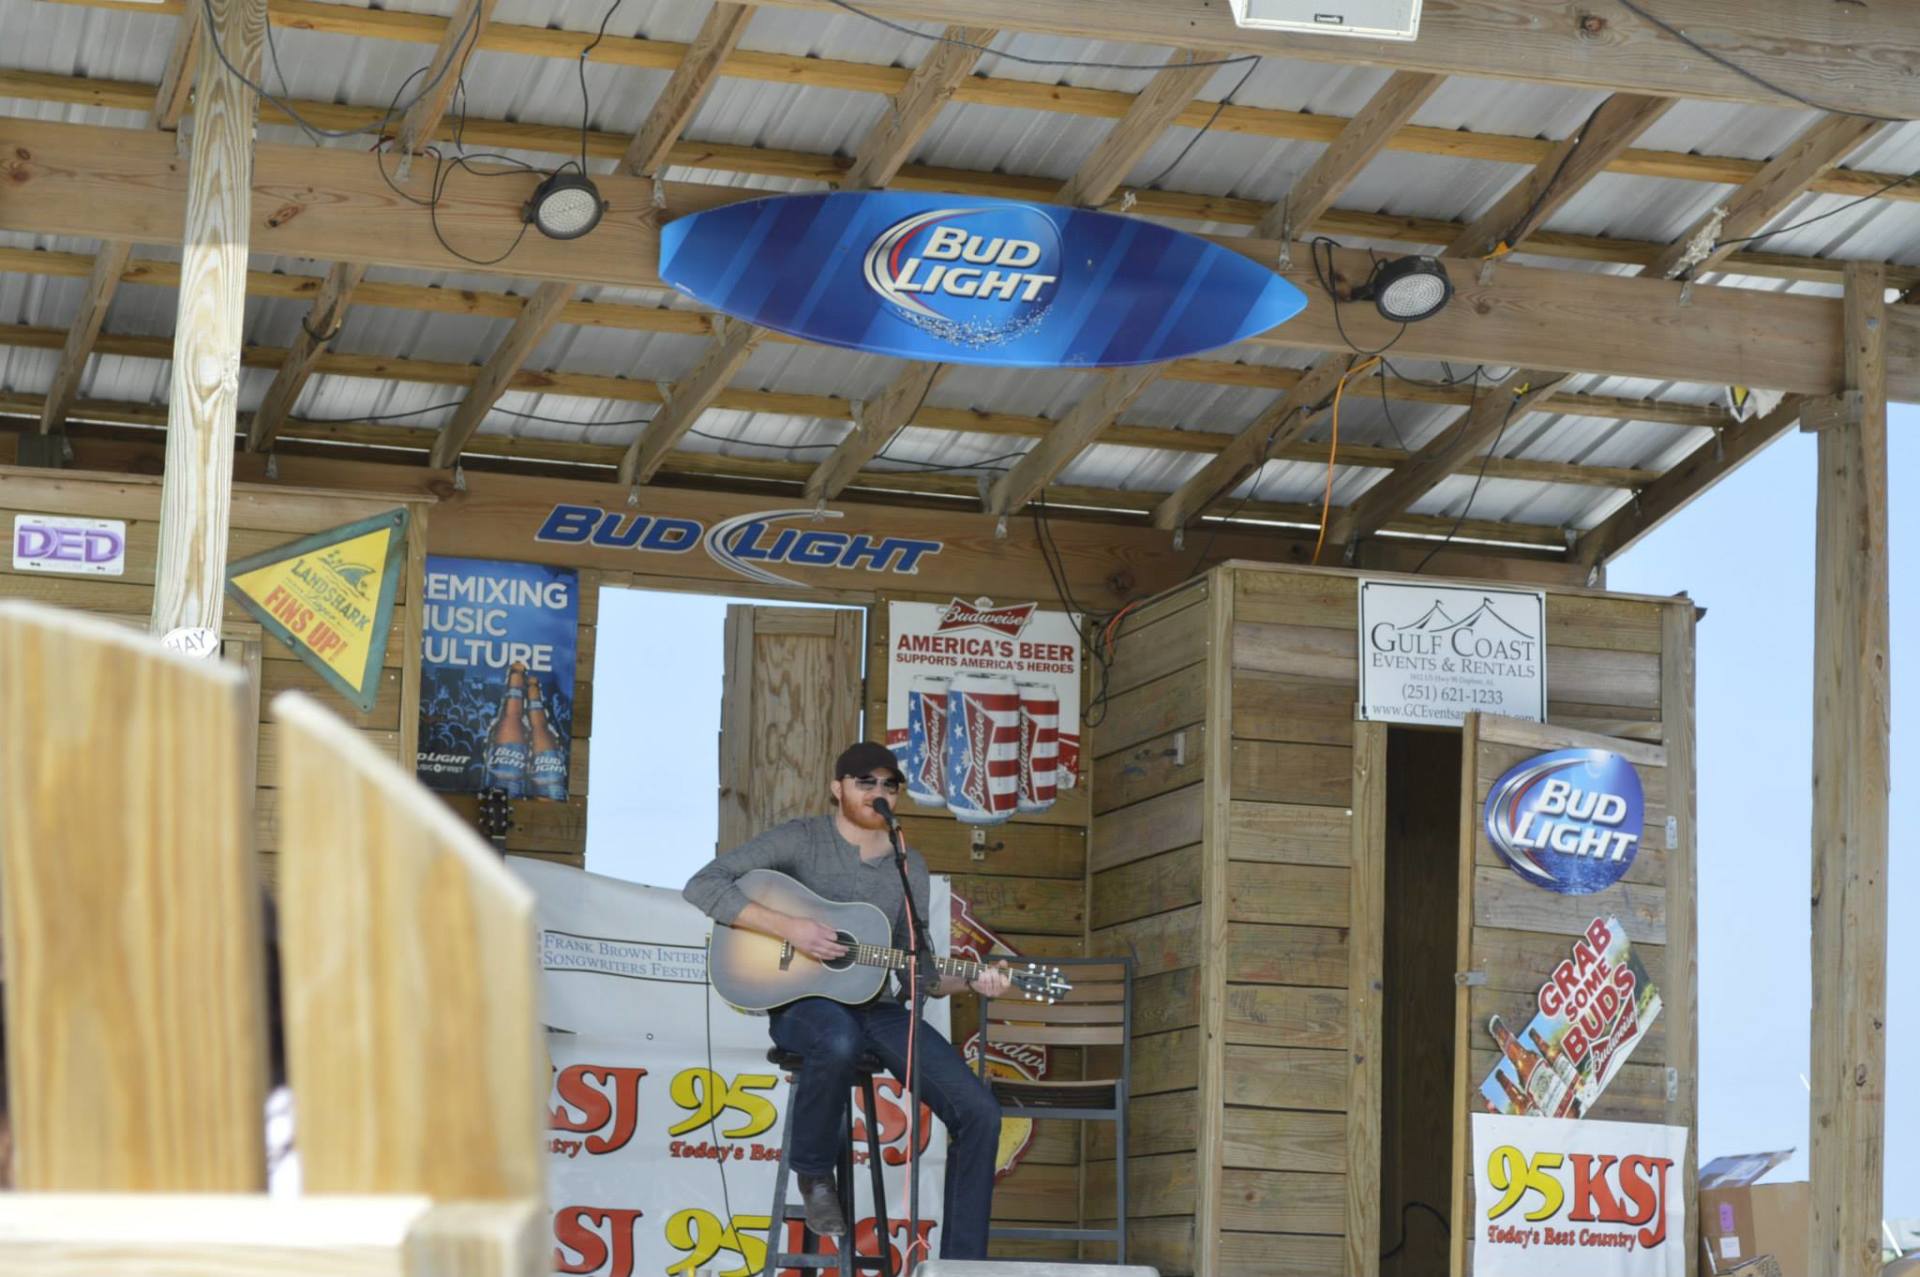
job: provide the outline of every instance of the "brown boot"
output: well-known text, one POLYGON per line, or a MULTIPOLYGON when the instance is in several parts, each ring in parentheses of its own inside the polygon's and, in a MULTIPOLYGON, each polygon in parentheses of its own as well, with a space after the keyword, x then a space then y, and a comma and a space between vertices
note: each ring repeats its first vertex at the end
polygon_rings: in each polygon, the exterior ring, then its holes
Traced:
POLYGON ((808 1229, 818 1236, 839 1238, 845 1235, 846 1227, 833 1176, 820 1177, 798 1174, 798 1183, 805 1213, 805 1222, 808 1229))

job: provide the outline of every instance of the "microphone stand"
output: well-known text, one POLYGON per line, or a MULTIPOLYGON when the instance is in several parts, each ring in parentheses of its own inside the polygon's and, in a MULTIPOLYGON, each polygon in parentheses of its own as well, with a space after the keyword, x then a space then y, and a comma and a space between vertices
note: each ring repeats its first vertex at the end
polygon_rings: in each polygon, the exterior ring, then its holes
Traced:
MULTIPOLYGON (((920 1074, 918 1048, 926 994, 917 978, 910 984, 908 1054, 913 1066, 908 1069, 908 1168, 909 1230, 906 1253, 910 1260, 919 1241, 920 1140, 920 1074)), ((904 845, 899 825, 889 810, 885 815, 896 868, 899 875, 909 922, 915 965, 927 971, 935 981, 939 978, 925 921, 920 915, 911 887, 904 845)), ((888 1243, 883 1237, 880 1243, 882 1256, 888 1243)))

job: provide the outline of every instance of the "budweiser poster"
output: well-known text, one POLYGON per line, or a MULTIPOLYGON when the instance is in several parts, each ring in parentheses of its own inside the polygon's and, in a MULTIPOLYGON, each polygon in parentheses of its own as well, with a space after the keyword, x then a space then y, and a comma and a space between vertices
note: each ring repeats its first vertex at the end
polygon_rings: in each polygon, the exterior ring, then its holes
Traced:
POLYGON ((429 555, 425 583, 417 777, 427 788, 457 794, 500 788, 513 798, 567 800, 578 619, 578 573, 575 569, 429 555))
POLYGON ((1535 996, 1536 1011, 1525 1025, 1510 1025, 1497 1015, 1487 1025, 1501 1056, 1480 1089, 1489 1112, 1502 1115, 1579 1118, 1591 1110, 1643 1038, 1661 1010, 1662 1001, 1617 917, 1596 918, 1535 996))
POLYGON ((1684 1277, 1688 1253, 1683 1179, 1688 1131, 1684 1126, 1598 1121, 1586 1122, 1477 1114, 1472 1116, 1474 1195, 1469 1217, 1473 1228, 1473 1273, 1483 1277, 1684 1277))
MULTIPOLYGON (((512 857, 507 862, 536 892, 551 1073, 546 1150, 553 1272, 588 1277, 760 1273, 767 1255, 771 1200, 787 1105, 788 1083, 767 1060, 767 1019, 736 1011, 710 992, 706 977, 706 938, 712 923, 672 891, 639 886, 531 859, 512 857)), ((856 1213, 851 1222, 859 1252, 872 1255, 881 1238, 869 1191, 866 1124, 877 1124, 890 1221, 886 1241, 895 1273, 910 1270, 940 1245, 946 1137, 929 1108, 922 1108, 921 1248, 911 1245, 907 1215, 907 1099, 898 1081, 876 1078, 877 1111, 869 1114, 855 1092, 856 1213)), ((936 945, 946 944, 947 879, 935 877, 929 906, 936 945)), ((947 1033, 947 1001, 928 1005, 927 1023, 947 1033)), ((798 1251, 800 1224, 786 1224, 781 1249, 798 1251)), ((773 1269, 767 1277, 802 1277, 795 1269, 773 1269)))
POLYGON ((907 795, 918 807, 947 811, 965 823, 991 824, 1050 807, 1060 791, 1079 783, 1081 658, 1080 639, 1070 613, 1040 610, 1037 603, 998 605, 986 598, 969 601, 956 598, 945 604, 890 603, 887 739, 908 772, 907 795))

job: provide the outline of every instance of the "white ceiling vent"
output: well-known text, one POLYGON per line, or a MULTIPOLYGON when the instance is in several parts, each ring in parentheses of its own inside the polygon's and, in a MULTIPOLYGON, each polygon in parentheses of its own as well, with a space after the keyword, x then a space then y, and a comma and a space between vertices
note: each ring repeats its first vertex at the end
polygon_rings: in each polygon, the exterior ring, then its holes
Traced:
POLYGON ((1410 41, 1417 37, 1422 0, 1229 0, 1237 26, 1308 33, 1410 41))

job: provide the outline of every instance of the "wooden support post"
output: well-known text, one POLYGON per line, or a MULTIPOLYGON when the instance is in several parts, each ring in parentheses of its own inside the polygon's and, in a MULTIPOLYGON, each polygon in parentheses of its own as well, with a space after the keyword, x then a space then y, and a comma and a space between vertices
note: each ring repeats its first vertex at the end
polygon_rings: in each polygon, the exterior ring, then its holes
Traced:
POLYGON ((667 458, 670 451, 720 395, 731 378, 745 363, 767 331, 743 321, 715 321, 716 333, 693 370, 673 386, 665 405, 645 427, 623 456, 617 477, 621 484, 647 483, 667 458))
POLYGON ((1678 1168, 1689 1235, 1680 1239, 1687 1248, 1686 1274, 1695 1277, 1699 1264, 1698 1162, 1699 1037, 1698 1014, 1698 877, 1695 664, 1696 615, 1693 602, 1684 596, 1662 609, 1660 683, 1662 737, 1667 759, 1668 815, 1674 830, 1667 858, 1666 897, 1667 974, 1660 987, 1667 1021, 1667 1064, 1678 1084, 1669 1092, 1664 1115, 1666 1124, 1686 1127, 1696 1133, 1687 1143, 1684 1165, 1678 1168))
POLYGON ((1058 475, 1081 450, 1106 428, 1156 379, 1165 365, 1139 365, 1102 372, 1097 387, 1079 402, 1029 451, 991 486, 985 505, 986 513, 1003 516, 1017 513, 1058 475))
POLYGON ((948 365, 935 363, 917 363, 912 365, 877 398, 865 405, 863 411, 857 412, 854 426, 830 455, 809 475, 802 493, 809 500, 822 501, 834 498, 854 480, 864 465, 878 454, 897 431, 909 424, 948 365))
POLYGON ((247 446, 250 451, 263 451, 272 444, 308 379, 338 329, 352 293, 365 274, 365 267, 355 263, 337 263, 332 267, 302 322, 304 328, 294 341, 248 426, 247 446))
POLYGON ((189 0, 184 5, 174 39, 152 107, 151 122, 155 130, 176 131, 189 101, 200 55, 201 35, 204 18, 202 0, 189 0))
POLYGON ((1207 49, 1185 50, 1186 61, 1173 63, 1161 70, 1135 98, 1125 116, 1108 133, 1073 178, 1066 183, 1056 197, 1056 203, 1097 207, 1104 204, 1123 183, 1129 173, 1219 69, 1220 53, 1207 49))
POLYGON ((63 428, 91 352, 130 257, 132 244, 109 241, 103 243, 94 264, 78 315, 69 329, 60 362, 43 406, 39 428, 43 435, 63 428))
POLYGON ((527 301, 515 323, 484 366, 473 387, 435 441, 430 463, 439 469, 452 466, 527 359, 551 331, 574 290, 572 285, 557 283, 543 283, 527 301))
POLYGON ((151 627, 157 635, 182 627, 219 629, 224 588, 249 235, 255 94, 218 59, 215 42, 238 69, 257 79, 265 26, 265 0, 210 0, 212 17, 199 51, 198 102, 192 139, 182 264, 171 379, 162 510, 151 627))
POLYGON ((719 76, 721 64, 731 55, 754 12, 754 6, 718 0, 710 10, 700 30, 627 149, 621 161, 621 171, 640 176, 651 176, 666 166, 671 149, 690 122, 719 76))
POLYGON ((1878 1272, 1883 1185, 1889 804, 1889 611, 1884 268, 1876 264, 1848 264, 1845 331, 1848 388, 1864 394, 1862 420, 1818 433, 1813 792, 1811 1115, 1810 1171, 1812 1198, 1809 1270, 1827 1277, 1869 1277, 1878 1272))
POLYGON ((953 25, 944 30, 941 41, 930 49, 905 86, 891 99, 886 113, 872 126, 854 151, 855 160, 840 184, 849 189, 882 188, 890 183, 945 104, 950 100, 972 72, 986 46, 999 34, 995 28, 953 25))
POLYGON ((1382 1089, 1386 894, 1387 724, 1356 721, 1354 730, 1349 917, 1349 1088, 1346 1130, 1347 1178, 1346 1277, 1378 1277, 1380 1270, 1380 1206, 1382 1163, 1382 1089))

